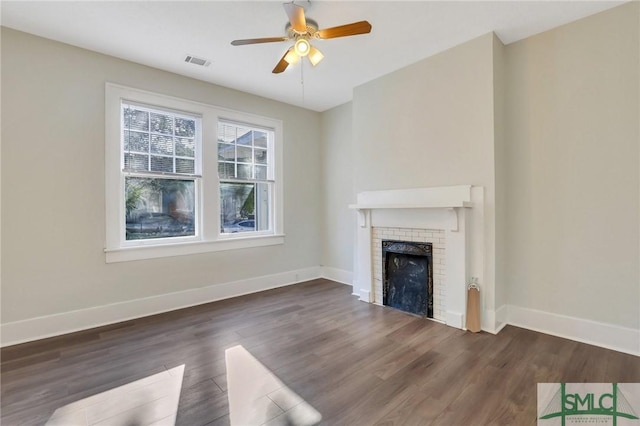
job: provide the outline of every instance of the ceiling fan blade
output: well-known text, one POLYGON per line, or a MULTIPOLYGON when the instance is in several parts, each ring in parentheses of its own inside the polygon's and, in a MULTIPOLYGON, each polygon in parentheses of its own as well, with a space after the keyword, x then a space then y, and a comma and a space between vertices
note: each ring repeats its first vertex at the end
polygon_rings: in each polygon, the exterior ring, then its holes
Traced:
POLYGON ((283 56, 273 70, 272 73, 276 74, 281 73, 286 70, 289 64, 285 59, 285 58, 289 52, 290 48, 283 56))
POLYGON ((277 42, 286 41, 289 39, 285 37, 270 37, 268 38, 247 39, 235 40, 234 40, 230 43, 235 46, 242 45, 254 44, 263 43, 277 42))
POLYGON ((301 6, 296 5, 292 3, 284 3, 283 5, 286 12, 289 18, 291 24, 291 28, 297 33, 302 34, 307 32, 307 28, 304 10, 301 6))
POLYGON ((368 21, 361 21, 353 23, 321 30, 317 31, 315 35, 321 39, 328 39, 340 37, 356 35, 370 33, 372 26, 368 21))

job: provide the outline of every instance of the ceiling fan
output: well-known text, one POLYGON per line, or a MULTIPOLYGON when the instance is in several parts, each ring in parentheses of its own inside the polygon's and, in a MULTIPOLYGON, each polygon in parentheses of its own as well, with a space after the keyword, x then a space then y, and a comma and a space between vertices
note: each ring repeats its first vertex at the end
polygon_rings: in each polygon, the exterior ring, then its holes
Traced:
POLYGON ((292 3, 284 3, 284 8, 289 18, 289 22, 285 29, 286 35, 282 37, 273 37, 235 40, 230 43, 235 46, 262 43, 289 41, 295 42, 285 53, 273 70, 274 74, 282 73, 288 66, 297 63, 302 57, 307 56, 314 67, 323 59, 324 55, 309 42, 314 39, 328 39, 363 34, 369 33, 372 27, 368 21, 361 21, 325 29, 319 29, 316 22, 305 17, 304 8, 292 3))

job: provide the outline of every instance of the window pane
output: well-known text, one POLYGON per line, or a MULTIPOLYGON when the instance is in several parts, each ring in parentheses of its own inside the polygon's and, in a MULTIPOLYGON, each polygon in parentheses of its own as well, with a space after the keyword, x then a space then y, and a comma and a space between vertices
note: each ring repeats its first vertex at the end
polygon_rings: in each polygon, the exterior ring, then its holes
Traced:
POLYGON ((262 166, 256 165, 258 166, 255 166, 256 175, 255 179, 266 180, 267 178, 267 168, 266 166, 262 166))
POLYGON ((234 178, 235 176, 235 165, 234 163, 226 162, 219 162, 218 164, 219 178, 234 178))
POLYGON ((239 162, 252 163, 252 149, 249 147, 237 146, 237 161, 239 162))
POLYGON ((176 166, 176 173, 194 174, 195 172, 195 161, 191 159, 186 159, 176 158, 175 162, 176 166))
POLYGON ((221 226, 221 233, 226 234, 255 231, 263 231, 269 229, 269 219, 268 215, 269 207, 269 198, 268 194, 269 190, 267 184, 232 183, 222 182, 220 186, 221 226))
POLYGON ((167 114, 157 113, 151 112, 151 131, 165 134, 173 136, 173 117, 167 114))
POLYGON ((143 107, 134 107, 123 103, 123 121, 125 126, 122 130, 122 148, 126 169, 134 171, 154 171, 166 173, 172 173, 195 174, 199 167, 195 166, 196 156, 196 133, 201 122, 197 117, 189 118, 181 114, 176 118, 176 113, 143 107), (187 157, 183 160, 193 159, 193 161, 179 161, 177 167, 174 156, 187 157), (128 155, 133 153, 140 154, 147 154, 145 158, 128 155), (132 125, 132 130, 126 127, 132 125))
POLYGON ((173 158, 167 157, 151 156, 151 171, 164 172, 169 172, 169 173, 173 172, 173 158))
POLYGON ((125 107, 123 112, 124 116, 124 129, 138 130, 149 131, 149 113, 146 111, 138 110, 132 107, 125 107))
POLYGON ((190 157, 195 157, 195 139, 180 138, 176 138, 175 147, 175 151, 176 155, 190 157))
POLYGON ((143 152, 148 153, 149 147, 149 134, 134 131, 130 131, 124 130, 124 151, 132 151, 143 152))
POLYGON ((265 180, 271 175, 272 159, 269 153, 269 144, 273 137, 273 131, 256 129, 252 127, 229 123, 218 122, 218 161, 227 163, 236 162, 235 174, 226 166, 219 165, 219 178, 232 177, 245 180, 265 180), (233 140, 235 143, 222 142, 233 140), (230 138, 235 133, 235 139, 230 138))
POLYGON ((252 166, 250 165, 238 164, 237 167, 237 178, 242 179, 252 179, 252 166))
POLYGON ((178 136, 189 137, 191 138, 195 136, 195 120, 180 118, 176 117, 175 122, 175 135, 178 136))
POLYGON ((227 143, 219 143, 218 146, 218 159, 221 160, 235 161, 235 145, 225 144, 227 143))
POLYGON ((251 146, 252 144, 252 133, 253 133, 250 129, 242 127, 237 127, 237 138, 236 143, 239 145, 246 145, 251 146))
POLYGON ((254 131, 254 145, 258 147, 267 148, 268 139, 267 138, 267 134, 266 132, 258 131, 254 131))
POLYGON ((124 169, 130 171, 148 171, 149 166, 148 163, 148 159, 149 159, 148 155, 134 154, 124 153, 124 169))
POLYGON ((255 159, 255 163, 263 164, 267 164, 267 150, 257 149, 254 150, 255 159))
POLYGON ((230 125, 224 124, 219 124, 218 129, 218 140, 222 142, 231 143, 235 143, 235 127, 230 125))
POLYGON ((173 137, 169 136, 151 135, 151 154, 160 154, 169 155, 173 154, 173 137))
POLYGON ((186 236, 195 236, 195 180, 183 180, 133 177, 125 177, 126 240, 134 240, 186 236))

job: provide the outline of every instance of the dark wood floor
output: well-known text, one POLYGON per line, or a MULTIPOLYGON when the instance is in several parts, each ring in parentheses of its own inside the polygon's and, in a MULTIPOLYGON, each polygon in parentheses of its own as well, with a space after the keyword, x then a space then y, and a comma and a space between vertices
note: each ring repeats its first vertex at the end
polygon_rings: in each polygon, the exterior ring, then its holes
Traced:
POLYGON ((186 364, 176 423, 183 425, 223 425, 229 422, 224 349, 240 344, 290 388, 323 415, 322 425, 536 425, 536 383, 541 382, 640 382, 640 358, 509 326, 496 336, 485 333, 473 334, 389 309, 360 302, 350 295, 350 287, 322 280, 311 282, 40 341, 4 348, 1 352, 2 425, 43 425, 56 409, 67 404, 177 366, 186 364))

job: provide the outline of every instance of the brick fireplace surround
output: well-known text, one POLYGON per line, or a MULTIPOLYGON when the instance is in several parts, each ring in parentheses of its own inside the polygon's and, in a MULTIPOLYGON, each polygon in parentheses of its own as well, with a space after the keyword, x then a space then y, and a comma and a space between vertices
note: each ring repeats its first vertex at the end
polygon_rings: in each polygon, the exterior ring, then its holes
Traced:
POLYGON ((382 271, 381 240, 394 240, 432 243, 434 250, 434 319, 457 328, 465 329, 466 284, 473 275, 483 281, 482 255, 483 239, 482 213, 483 205, 483 188, 463 185, 458 186, 362 192, 357 195, 357 203, 349 207, 358 211, 358 223, 354 272, 354 293, 363 301, 382 305, 382 271))

